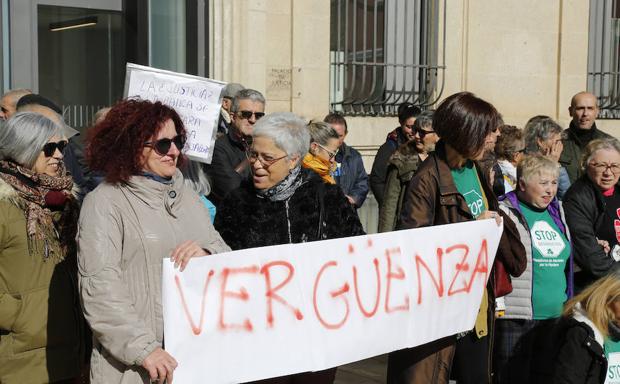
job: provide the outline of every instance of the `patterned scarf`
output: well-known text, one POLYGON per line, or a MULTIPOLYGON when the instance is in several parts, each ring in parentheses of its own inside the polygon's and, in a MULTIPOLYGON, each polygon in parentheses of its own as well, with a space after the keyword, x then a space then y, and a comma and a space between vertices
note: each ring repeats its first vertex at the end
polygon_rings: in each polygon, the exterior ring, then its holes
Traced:
POLYGON ((332 175, 337 165, 316 156, 308 152, 304 157, 302 163, 303 167, 310 169, 319 174, 324 181, 330 184, 336 184, 335 180, 332 175))
POLYGON ((303 179, 301 176, 301 166, 298 165, 281 181, 273 187, 266 189, 256 190, 257 196, 261 198, 266 198, 272 201, 285 201, 293 195, 296 190, 302 183, 303 179))
POLYGON ((43 174, 36 174, 11 161, 0 161, 0 179, 12 186, 20 198, 15 200, 18 207, 24 211, 26 217, 29 251, 31 255, 43 254, 44 261, 52 260, 56 263, 62 261, 68 253, 75 251, 75 236, 77 229, 77 220, 79 212, 79 207, 71 192, 73 184, 71 177, 67 176, 63 167, 59 167, 59 173, 65 176, 54 177, 43 174), (43 242, 44 250, 39 249, 37 245, 39 241, 43 242), (61 241, 49 241, 54 238, 61 241))

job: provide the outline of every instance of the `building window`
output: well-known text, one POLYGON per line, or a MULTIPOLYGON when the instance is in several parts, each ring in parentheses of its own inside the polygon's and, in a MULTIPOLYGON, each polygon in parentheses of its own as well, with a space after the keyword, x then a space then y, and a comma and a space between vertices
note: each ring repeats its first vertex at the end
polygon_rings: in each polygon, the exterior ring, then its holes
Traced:
POLYGON ((599 118, 606 119, 620 119, 620 1, 614 0, 591 0, 590 5, 588 63, 587 89, 598 97, 600 110, 599 118))
POLYGON ((330 102, 332 111, 340 111, 348 115, 395 115, 399 103, 408 102, 424 107, 434 104, 440 96, 443 88, 445 63, 445 0, 331 0, 330 74, 330 102), (440 45, 440 31, 443 40, 440 45))

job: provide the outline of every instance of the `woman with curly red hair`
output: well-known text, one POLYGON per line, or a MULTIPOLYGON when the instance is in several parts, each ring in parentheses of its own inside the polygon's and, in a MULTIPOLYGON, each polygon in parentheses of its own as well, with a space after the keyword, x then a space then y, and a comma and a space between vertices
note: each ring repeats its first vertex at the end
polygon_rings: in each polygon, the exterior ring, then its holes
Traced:
POLYGON ((123 100, 116 104, 94 128, 90 135, 87 150, 87 159, 91 168, 102 173, 106 180, 85 198, 80 216, 78 239, 78 254, 81 294, 85 316, 92 328, 94 337, 91 361, 91 383, 141 383, 157 380, 171 382, 176 360, 163 349, 163 324, 161 296, 162 258, 169 258, 183 270, 191 258, 230 250, 212 226, 209 213, 197 194, 185 185, 182 174, 177 167, 183 159, 181 152, 186 140, 186 132, 182 121, 175 111, 162 103, 138 100, 123 100))

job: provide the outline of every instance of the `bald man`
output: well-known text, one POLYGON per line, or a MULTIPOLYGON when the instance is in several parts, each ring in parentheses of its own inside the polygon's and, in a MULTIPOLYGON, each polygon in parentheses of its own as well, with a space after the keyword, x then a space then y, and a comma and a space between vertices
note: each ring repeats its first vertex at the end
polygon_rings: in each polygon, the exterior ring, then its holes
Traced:
POLYGON ((6 120, 16 113, 16 105, 20 98, 28 94, 33 93, 27 89, 16 89, 7 91, 0 99, 0 120, 6 120))
POLYGON ((572 118, 569 128, 564 131, 563 150, 559 162, 567 169, 571 184, 582 175, 581 164, 582 154, 585 147, 590 141, 597 139, 610 138, 611 136, 597 129, 595 121, 598 115, 599 110, 596 96, 591 93, 583 91, 576 94, 572 97, 569 113, 572 118))

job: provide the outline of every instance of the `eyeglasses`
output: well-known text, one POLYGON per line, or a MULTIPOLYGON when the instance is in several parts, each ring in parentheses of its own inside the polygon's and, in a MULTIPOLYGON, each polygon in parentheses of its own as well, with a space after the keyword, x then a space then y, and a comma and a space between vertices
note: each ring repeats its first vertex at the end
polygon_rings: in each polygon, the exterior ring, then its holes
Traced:
POLYGON ((44 153, 45 157, 52 157, 56 150, 58 149, 60 153, 63 153, 65 148, 66 147, 68 143, 65 139, 61 141, 55 142, 50 142, 44 145, 42 149, 43 154, 44 153))
POLYGON ((335 152, 329 150, 329 149, 318 143, 315 143, 328 154, 329 158, 329 160, 331 160, 338 154, 339 150, 337 148, 335 152))
POLYGON ((427 135, 435 133, 435 131, 433 130, 428 131, 421 128, 416 128, 418 129, 414 129, 414 133, 418 134, 422 140, 426 135, 427 135))
POLYGON ((169 138, 165 138, 152 142, 145 142, 145 146, 153 148, 158 154, 163 156, 169 153, 172 143, 173 143, 180 152, 184 146, 186 141, 185 137, 181 135, 178 135, 171 139, 169 138))
POLYGON ((590 163, 589 165, 593 167, 597 172, 602 173, 604 173, 608 168, 613 174, 617 175, 620 174, 620 164, 612 163, 613 164, 597 163, 590 163))
POLYGON ((255 112, 244 110, 237 112, 237 115, 243 118, 249 120, 254 114, 255 120, 258 120, 264 116, 265 116, 265 113, 263 112, 255 112))
POLYGON ((275 158, 268 156, 259 155, 256 151, 247 151, 246 156, 250 164, 254 164, 258 159, 263 169, 268 170, 268 168, 278 161, 287 157, 289 155, 285 155, 281 157, 275 158))

